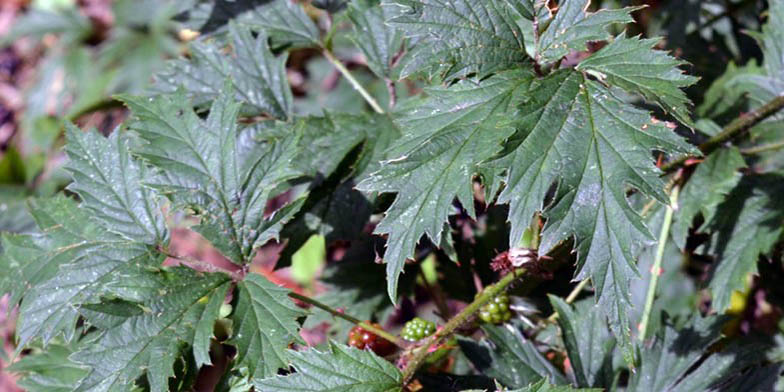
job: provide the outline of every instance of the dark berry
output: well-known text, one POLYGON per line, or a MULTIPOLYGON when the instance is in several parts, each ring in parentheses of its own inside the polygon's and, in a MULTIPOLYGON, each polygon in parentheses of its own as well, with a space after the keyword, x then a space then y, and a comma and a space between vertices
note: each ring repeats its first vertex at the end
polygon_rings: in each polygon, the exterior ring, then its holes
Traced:
POLYGON ((511 319, 512 313, 509 307, 509 299, 507 295, 502 294, 492 299, 493 300, 479 309, 479 318, 486 323, 501 324, 511 319))
MULTIPOLYGON (((348 340, 349 345, 363 350, 368 349, 381 356, 389 355, 395 351, 395 347, 393 343, 370 332, 359 326, 355 326, 350 330, 348 340)), ((377 328, 381 329, 381 326, 376 323, 371 324, 377 328)))
POLYGON ((409 341, 417 341, 431 335, 436 332, 436 327, 435 323, 417 317, 406 323, 401 333, 401 337, 409 341))

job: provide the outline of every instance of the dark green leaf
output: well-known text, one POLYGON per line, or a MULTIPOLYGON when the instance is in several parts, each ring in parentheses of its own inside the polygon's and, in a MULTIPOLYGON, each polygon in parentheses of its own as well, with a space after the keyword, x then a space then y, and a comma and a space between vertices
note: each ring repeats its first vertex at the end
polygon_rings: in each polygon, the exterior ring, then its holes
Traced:
POLYGON ((296 208, 286 210, 269 220, 264 218, 264 207, 276 186, 298 175, 289 165, 297 150, 298 137, 296 133, 274 143, 265 144, 245 162, 239 162, 237 144, 237 115, 240 105, 232 101, 233 89, 227 85, 225 92, 213 103, 207 120, 201 120, 192 110, 189 101, 181 94, 147 99, 124 96, 123 100, 132 110, 133 121, 131 127, 147 143, 138 149, 139 154, 161 170, 161 175, 150 183, 168 195, 177 206, 193 210, 202 220, 193 229, 203 235, 226 256, 236 263, 248 263, 252 257, 255 248, 270 239, 276 238, 282 224, 296 212, 296 208))
POLYGON ((570 363, 579 387, 601 387, 610 388, 613 376, 612 355, 615 344, 615 340, 608 331, 607 324, 601 312, 597 312, 592 301, 582 301, 577 304, 575 310, 561 299, 554 296, 549 296, 550 302, 558 315, 558 323, 561 327, 562 335, 570 363))
POLYGON ((709 249, 710 254, 715 255, 717 263, 713 269, 709 287, 713 298, 712 307, 719 312, 724 312, 729 305, 732 291, 744 289, 746 275, 757 273, 757 262, 760 255, 767 254, 780 237, 784 228, 781 223, 784 218, 784 200, 780 196, 784 190, 784 179, 779 175, 771 175, 745 176, 729 194, 724 202, 717 207, 720 212, 713 215, 713 219, 702 227, 712 233, 709 249))
POLYGON ((631 7, 620 9, 602 9, 593 13, 586 12, 591 0, 569 0, 560 2, 557 13, 538 40, 535 59, 542 64, 547 64, 558 60, 572 51, 585 51, 587 42, 594 41, 602 41, 611 38, 606 28, 613 24, 625 24, 633 21, 630 13, 638 8, 631 7))
POLYGON ((504 0, 492 0, 481 2, 475 2, 468 0, 458 0, 447 2, 440 2, 436 0, 397 0, 384 6, 391 7, 399 14, 390 21, 417 42, 412 49, 401 61, 400 77, 405 77, 422 69, 432 75, 439 73, 444 80, 463 77, 476 73, 480 79, 494 72, 519 66, 527 61, 524 39, 524 35, 516 21, 520 16, 515 9, 504 0))
POLYGON ((413 100, 402 107, 396 121, 403 132, 403 137, 394 144, 387 153, 390 159, 383 163, 380 169, 356 186, 362 191, 397 192, 397 197, 376 229, 376 233, 389 235, 384 258, 387 264, 389 298, 396 299, 397 281, 406 259, 411 257, 418 241, 425 233, 436 245, 441 242, 445 222, 454 209, 453 201, 456 197, 468 212, 473 216, 473 175, 478 171, 477 164, 490 158, 500 150, 500 143, 512 130, 508 127, 495 127, 498 120, 509 113, 532 81, 532 74, 524 71, 511 71, 494 76, 483 81, 467 80, 450 87, 435 87, 427 90, 429 97, 423 100, 413 100), (424 182, 419 179, 433 179, 424 182))
POLYGON ((234 334, 230 342, 236 346, 238 351, 235 367, 248 367, 252 378, 257 379, 274 376, 280 368, 285 368, 289 362, 288 345, 298 338, 299 325, 296 319, 306 314, 302 309, 298 308, 288 296, 288 290, 277 286, 257 274, 248 274, 245 279, 237 284, 237 295, 236 307, 231 317, 234 323, 234 334))
POLYGON ((706 221, 712 220, 719 205, 739 182, 742 175, 737 171, 747 166, 737 148, 732 148, 721 149, 708 156, 697 168, 684 187, 678 199, 678 206, 671 229, 673 238, 679 247, 683 249, 693 220, 700 212, 706 221))
POLYGON ((74 390, 81 379, 87 375, 87 370, 69 359, 76 345, 70 345, 50 344, 45 351, 32 353, 23 357, 18 361, 6 368, 7 371, 21 374, 22 378, 17 381, 17 386, 29 392, 69 392, 74 390))
POLYGON ((578 64, 577 69, 586 71, 609 84, 641 95, 647 100, 655 102, 666 112, 670 113, 683 123, 693 127, 689 112, 690 101, 681 89, 695 83, 699 78, 686 75, 677 67, 685 63, 668 55, 664 52, 651 49, 658 43, 660 39, 650 39, 628 38, 619 35, 606 46, 578 64))
POLYGON ((152 391, 168 391, 168 379, 174 375, 173 365, 184 346, 192 343, 193 329, 203 316, 205 306, 199 301, 202 297, 225 293, 225 284, 229 278, 223 275, 204 275, 185 268, 177 268, 163 272, 164 278, 155 293, 141 302, 118 301, 91 306, 84 312, 88 322, 105 329, 103 335, 91 344, 73 355, 72 360, 90 367, 90 372, 76 391, 116 391, 129 389, 137 378, 145 374, 152 391))
POLYGON ((271 39, 274 47, 288 46, 301 47, 320 47, 319 31, 316 25, 305 12, 300 3, 284 0, 271 0, 245 14, 241 19, 242 23, 265 32, 271 39))
POLYGON ((164 243, 168 240, 168 234, 157 196, 149 189, 143 187, 142 182, 146 180, 145 167, 131 158, 127 139, 121 135, 121 131, 115 131, 107 139, 94 131, 83 132, 70 123, 67 126, 67 140, 66 149, 69 159, 66 169, 70 172, 74 182, 67 188, 79 195, 82 200, 81 207, 89 210, 107 229, 131 240, 152 245, 164 243))
POLYGON ((575 237, 578 257, 578 280, 589 278, 597 291, 597 301, 611 320, 611 327, 627 349, 630 335, 628 316, 630 281, 638 276, 634 258, 643 243, 654 240, 648 229, 626 200, 626 189, 633 187, 663 203, 667 202, 659 172, 653 164, 651 151, 699 153, 661 123, 651 118, 649 114, 625 103, 610 90, 578 73, 564 69, 537 81, 515 119, 518 130, 509 140, 498 164, 509 168, 506 187, 499 196, 499 203, 510 202, 511 235, 509 239, 510 246, 516 246, 527 227, 534 212, 542 210, 544 200, 553 183, 559 184, 551 206, 545 212, 547 222, 542 233, 540 253, 547 253, 559 243, 570 237, 575 237))
POLYGON ((393 61, 401 48, 403 41, 403 34, 395 28, 384 23, 392 16, 389 8, 381 6, 380 1, 376 0, 354 0, 349 4, 348 15, 354 26, 354 32, 351 36, 352 40, 365 56, 369 67, 379 77, 397 80, 396 70, 393 66, 393 61))
POLYGON ((510 323, 505 326, 484 325, 482 329, 488 337, 478 343, 468 339, 460 339, 459 343, 461 348, 477 369, 483 374, 496 379, 507 387, 521 388, 544 377, 552 380, 557 384, 566 384, 566 379, 556 368, 539 353, 533 343, 522 335, 518 328, 510 323))
POLYGON ((364 351, 330 342, 328 351, 322 352, 312 349, 302 352, 290 352, 296 373, 284 377, 280 376, 253 381, 257 390, 272 392, 316 391, 345 392, 393 392, 402 391, 400 384, 401 374, 395 366, 369 351, 364 351))
POLYGON ((521 389, 516 389, 508 392, 567 392, 574 391, 595 392, 599 392, 603 389, 581 388, 574 388, 570 386, 559 386, 551 384, 549 382, 546 378, 541 380, 521 389))
POLYGON ((191 44, 190 58, 180 58, 172 60, 168 63, 168 68, 157 76, 156 90, 169 93, 183 87, 196 105, 202 105, 217 99, 227 77, 234 83, 236 96, 243 104, 243 111, 249 115, 266 114, 279 119, 289 119, 292 111, 292 95, 286 75, 285 66, 288 55, 274 56, 268 47, 266 34, 261 33, 254 37, 249 29, 232 23, 229 27, 228 39, 232 50, 231 56, 226 53, 225 45, 220 41, 196 41, 191 44))

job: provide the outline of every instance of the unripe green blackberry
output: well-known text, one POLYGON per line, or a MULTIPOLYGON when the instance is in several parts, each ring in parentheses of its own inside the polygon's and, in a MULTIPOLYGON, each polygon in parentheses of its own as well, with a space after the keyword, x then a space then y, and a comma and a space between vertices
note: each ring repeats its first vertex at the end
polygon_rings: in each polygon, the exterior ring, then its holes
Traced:
POLYGON ((401 337, 409 341, 417 341, 422 339, 435 333, 436 329, 435 323, 416 317, 413 319, 406 323, 401 333, 401 337))
POLYGON ((511 319, 512 313, 509 307, 509 299, 507 295, 502 294, 492 299, 488 304, 481 307, 479 313, 479 318, 486 323, 501 324, 511 319))

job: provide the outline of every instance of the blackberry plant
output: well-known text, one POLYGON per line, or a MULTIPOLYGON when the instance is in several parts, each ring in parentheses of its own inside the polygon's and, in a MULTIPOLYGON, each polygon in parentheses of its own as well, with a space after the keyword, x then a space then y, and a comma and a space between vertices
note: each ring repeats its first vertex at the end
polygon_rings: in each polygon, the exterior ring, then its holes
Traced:
MULTIPOLYGON (((24 185, 29 224, 8 226, 1 237, 0 292, 18 313, 8 367, 30 391, 384 391, 554 390, 697 391, 776 390, 782 386, 782 291, 775 283, 784 275, 784 56, 784 1, 395 0, 189 1, 166 9, 163 33, 185 37, 144 89, 111 89, 122 93, 79 109, 62 124, 62 152, 68 187, 35 194, 43 178, 24 185), (126 119, 114 129, 92 129, 82 114, 122 106, 126 119), (510 294, 524 307, 526 317, 511 317, 510 294)), ((59 33, 44 22, 35 29, 17 25, 12 38, 59 33)), ((3 162, 0 175, 15 166, 3 162)))

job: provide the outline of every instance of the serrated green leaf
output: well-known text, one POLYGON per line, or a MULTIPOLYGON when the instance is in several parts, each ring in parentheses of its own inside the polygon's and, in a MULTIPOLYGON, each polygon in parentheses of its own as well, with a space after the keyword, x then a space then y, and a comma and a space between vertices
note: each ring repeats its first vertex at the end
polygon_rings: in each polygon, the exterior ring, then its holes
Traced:
POLYGON ((704 100, 697 108, 696 112, 698 116, 703 117, 714 118, 725 113, 735 106, 745 93, 742 81, 744 75, 764 75, 764 69, 756 64, 756 60, 752 60, 742 66, 736 66, 734 62, 729 62, 725 71, 718 79, 714 80, 710 87, 704 95, 704 100))
POLYGON ((283 222, 292 216, 296 208, 286 210, 269 220, 264 218, 264 209, 272 189, 299 174, 291 168, 290 162, 297 152, 298 134, 291 134, 279 141, 260 146, 257 154, 250 155, 246 161, 239 162, 237 146, 237 116, 240 104, 232 101, 233 90, 228 84, 221 95, 213 104, 206 120, 201 120, 193 111, 190 103, 181 93, 149 99, 126 96, 120 97, 132 110, 133 121, 130 126, 147 143, 138 148, 138 153, 161 171, 160 176, 149 183, 169 196, 177 207, 191 209, 200 219, 200 223, 192 229, 200 233, 225 255, 236 263, 244 264, 251 260, 255 247, 277 235, 283 222))
POLYGON ((676 385, 683 374, 698 361, 703 354, 705 349, 715 342, 719 337, 721 328, 726 319, 718 317, 710 317, 708 318, 696 318, 690 321, 680 332, 669 326, 663 329, 650 348, 642 349, 640 355, 640 365, 638 371, 632 375, 629 384, 632 390, 669 391, 676 385))
POLYGON ((445 222, 454 208, 452 202, 456 197, 467 211, 473 216, 473 200, 472 177, 477 172, 479 163, 493 156, 500 148, 500 143, 512 130, 508 127, 494 127, 500 118, 511 111, 532 81, 532 73, 524 71, 512 71, 496 75, 481 82, 473 79, 460 82, 450 87, 434 87, 427 90, 429 97, 423 100, 413 100, 401 107, 396 120, 404 135, 388 150, 387 155, 392 158, 382 164, 381 168, 356 186, 362 191, 397 192, 397 197, 376 229, 376 233, 389 234, 384 260, 387 264, 388 290, 391 299, 396 300, 397 281, 406 259, 412 256, 416 244, 425 233, 436 245, 441 242, 445 222), (434 179, 430 181, 417 181, 422 178, 434 179))
POLYGON ((576 68, 592 74, 608 84, 642 95, 646 100, 656 102, 665 112, 670 113, 680 121, 688 126, 693 127, 689 112, 690 102, 686 95, 681 89, 695 83, 699 78, 686 75, 677 67, 685 63, 668 55, 662 51, 651 50, 659 41, 659 39, 648 39, 630 38, 619 36, 604 47, 579 63, 576 68))
POLYGON ((239 19, 242 23, 264 32, 270 36, 273 47, 291 46, 296 47, 320 47, 319 31, 316 25, 305 12, 300 3, 283 0, 271 0, 256 8, 239 19))
POLYGON ((81 207, 89 209, 98 220, 109 230, 125 237, 130 240, 153 245, 168 241, 168 233, 157 197, 151 190, 143 187, 142 182, 146 180, 144 166, 133 160, 130 155, 128 143, 119 130, 114 132, 106 139, 95 131, 83 132, 68 122, 66 126, 67 143, 65 149, 69 159, 66 169, 70 172, 74 181, 69 185, 68 189, 78 194, 82 201, 81 207))
POLYGON ((248 367, 252 378, 259 379, 274 376, 280 368, 284 368, 288 365, 290 357, 287 351, 289 344, 298 339, 299 324, 296 319, 306 314, 302 309, 298 308, 288 296, 289 290, 277 286, 259 275, 249 273, 243 281, 237 283, 237 290, 235 294, 237 300, 235 309, 231 316, 234 323, 234 335, 229 342, 237 347, 238 352, 235 367, 248 367))
POLYGON ((285 66, 288 55, 284 53, 276 57, 267 45, 268 37, 263 32, 254 36, 248 28, 231 22, 227 39, 230 44, 231 54, 226 54, 226 47, 221 40, 195 41, 191 45, 190 57, 171 60, 167 65, 167 69, 156 75, 155 90, 167 93, 174 92, 183 87, 196 105, 204 105, 218 98, 226 78, 230 78, 235 87, 236 98, 243 103, 242 112, 249 115, 267 114, 272 117, 285 120, 290 118, 293 106, 291 90, 286 75, 285 66))
POLYGON ((554 200, 544 213, 546 220, 539 252, 545 254, 561 242, 573 236, 578 257, 577 281, 590 277, 597 292, 597 301, 611 320, 611 326, 624 347, 628 347, 630 336, 628 314, 630 281, 638 276, 635 264, 636 253, 645 242, 651 242, 653 237, 636 212, 629 206, 625 191, 632 187, 667 204, 659 172, 653 164, 651 151, 699 153, 670 130, 647 113, 624 103, 610 90, 580 74, 564 69, 539 80, 530 90, 528 100, 522 104, 515 120, 518 130, 510 138, 497 164, 509 168, 505 189, 499 195, 499 203, 510 203, 509 219, 511 223, 510 246, 516 246, 527 227, 534 212, 542 210, 545 197, 553 184, 559 184, 554 200))
POLYGON ((35 235, 24 234, 2 233, 2 248, 3 252, 0 256, 0 271, 4 271, 0 276, 0 295, 9 294, 8 305, 9 311, 19 303, 27 290, 31 287, 54 276, 59 266, 55 263, 51 263, 51 259, 43 260, 44 251, 39 244, 43 241, 35 235))
POLYGON ((606 321, 601 312, 597 312, 594 304, 584 301, 579 302, 574 309, 560 298, 550 295, 550 302, 558 315, 558 323, 561 328, 562 334, 568 357, 576 379, 578 387, 610 387, 613 376, 613 350, 615 346, 615 340, 608 331, 606 321))
POLYGON ((245 140, 243 155, 253 156, 259 154, 258 148, 264 148, 265 143, 271 143, 290 136, 292 132, 301 135, 303 142, 292 163, 293 167, 298 171, 318 182, 327 178, 335 171, 346 156, 350 152, 362 142, 367 128, 373 128, 376 124, 369 116, 327 113, 324 117, 311 116, 297 119, 293 126, 289 123, 279 122, 264 122, 244 129, 241 137, 245 140))
POLYGON ((556 385, 551 384, 546 378, 541 380, 521 389, 510 390, 509 392, 568 392, 573 391, 594 392, 598 392, 603 391, 603 389, 587 388, 574 388, 570 386, 556 385))
POLYGON ((389 8, 381 6, 380 0, 354 0, 349 5, 347 13, 353 24, 354 32, 350 37, 355 44, 363 53, 372 72, 382 78, 397 80, 396 70, 393 66, 393 60, 402 49, 403 35, 398 29, 384 23, 392 16, 389 8))
POLYGON ((85 368, 70 360, 69 356, 74 352, 76 344, 68 345, 52 344, 47 347, 46 351, 32 353, 23 357, 6 368, 8 372, 21 374, 22 378, 17 381, 17 386, 29 392, 69 392, 75 390, 80 380, 88 373, 85 368))
POLYGON ((45 346, 56 335, 64 334, 66 342, 72 338, 77 317, 76 307, 82 301, 93 298, 96 288, 102 284, 98 279, 136 258, 147 259, 148 251, 144 245, 132 243, 96 224, 89 212, 80 208, 71 200, 61 196, 54 198, 31 202, 31 211, 40 229, 46 236, 34 241, 40 252, 32 248, 29 240, 22 243, 24 249, 20 256, 30 255, 38 258, 24 261, 31 264, 24 266, 23 286, 31 285, 21 305, 17 331, 19 339, 17 349, 20 350, 34 338, 40 338, 45 346), (67 271, 75 271, 73 275, 67 271))
POLYGON ((673 239, 679 248, 683 249, 693 220, 700 212, 706 221, 712 220, 719 205, 736 185, 740 182, 741 175, 738 170, 746 167, 745 161, 736 147, 721 149, 709 155, 696 169, 684 187, 678 199, 678 208, 675 213, 671 229, 673 239))
POLYGON ((651 347, 640 349, 640 366, 636 373, 632 373, 629 383, 629 390, 640 391, 691 392, 705 391, 719 386, 722 381, 741 372, 748 366, 762 362, 765 357, 758 354, 765 350, 765 346, 749 342, 742 344, 733 343, 717 352, 709 349, 718 339, 726 319, 714 317, 702 318, 696 317, 678 330, 668 325, 656 339, 651 347))
MULTIPOLYGON (((90 367, 90 372, 75 391, 121 391, 129 389, 139 377, 145 374, 152 391, 168 391, 168 378, 174 375, 173 365, 184 346, 192 343, 194 329, 203 315, 205 305, 199 302, 200 298, 211 295, 220 290, 224 291, 228 277, 221 274, 206 275, 184 268, 176 268, 163 272, 164 280, 157 287, 158 295, 153 295, 140 303, 135 302, 119 301, 91 306, 85 313, 87 321, 107 329, 95 342, 72 355, 72 360, 90 367)), ((160 273, 150 273, 152 279, 160 273)))
POLYGON ((770 252, 784 230, 782 223, 784 216, 784 200, 780 196, 784 190, 784 178, 775 174, 768 175, 745 176, 729 194, 724 202, 718 206, 719 213, 715 214, 710 222, 706 222, 702 229, 712 233, 709 249, 710 254, 715 255, 717 263, 713 269, 709 285, 712 296, 712 307, 722 314, 729 306, 732 291, 743 290, 747 274, 757 274, 757 262, 760 255, 770 252))
POLYGON ((769 77, 784 80, 784 4, 780 1, 771 1, 767 13, 768 15, 767 22, 762 28, 761 33, 755 32, 749 32, 757 41, 763 52, 764 60, 764 66, 769 77))
POLYGON ((473 2, 469 0, 459 0, 444 2, 433 0, 396 0, 384 6, 394 9, 398 16, 391 19, 390 23, 404 31, 408 37, 417 42, 401 61, 400 77, 405 77, 423 69, 431 75, 440 74, 444 80, 464 77, 474 73, 480 78, 500 70, 519 67, 527 61, 525 48, 524 35, 516 21, 520 16, 514 8, 504 0, 493 0, 481 2, 473 2))
MULTIPOLYGON (((204 365, 212 365, 209 353, 210 341, 213 336, 215 323, 219 317, 220 309, 223 304, 230 287, 229 282, 220 286, 207 296, 207 302, 200 314, 194 330, 193 343, 193 352, 196 366, 200 368, 204 365)), ((205 297, 201 297, 200 301, 203 301, 205 297)))
POLYGON ((606 40, 611 37, 607 30, 608 26, 615 24, 626 24, 634 21, 630 14, 639 7, 630 7, 619 9, 602 9, 593 13, 586 12, 591 0, 568 0, 560 3, 557 13, 540 37, 537 43, 535 60, 543 64, 548 64, 558 60, 572 51, 584 51, 588 42, 606 40))
POLYGON ((253 381, 257 390, 272 392, 287 392, 302 391, 315 392, 319 391, 342 392, 393 392, 402 391, 400 372, 394 365, 370 352, 330 342, 327 351, 322 352, 312 349, 302 352, 290 352, 296 373, 283 377, 279 376, 253 381))
POLYGON ((511 324, 503 326, 483 325, 482 329, 488 337, 478 342, 465 338, 458 341, 463 352, 471 361, 476 369, 483 374, 496 379, 505 386, 515 388, 524 387, 535 381, 544 377, 552 380, 557 384, 566 384, 566 379, 553 365, 538 352, 532 341, 523 336, 518 327, 511 324))

